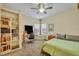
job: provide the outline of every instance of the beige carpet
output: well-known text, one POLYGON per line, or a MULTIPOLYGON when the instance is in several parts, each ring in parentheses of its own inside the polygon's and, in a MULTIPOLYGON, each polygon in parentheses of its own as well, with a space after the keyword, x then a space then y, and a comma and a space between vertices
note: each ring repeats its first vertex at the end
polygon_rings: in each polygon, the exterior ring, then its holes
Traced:
POLYGON ((43 56, 43 54, 41 52, 41 48, 44 42, 45 41, 35 41, 32 43, 30 43, 25 46, 27 47, 20 50, 6 54, 5 56, 43 56))

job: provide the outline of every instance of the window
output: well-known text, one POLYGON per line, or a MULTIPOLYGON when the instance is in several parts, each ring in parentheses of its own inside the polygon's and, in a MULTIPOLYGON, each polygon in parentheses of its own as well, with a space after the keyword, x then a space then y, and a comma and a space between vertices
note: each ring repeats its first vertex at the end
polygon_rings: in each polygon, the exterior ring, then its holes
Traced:
POLYGON ((34 30, 34 34, 37 35, 41 35, 39 34, 46 35, 48 33, 47 24, 40 24, 42 25, 38 24, 34 24, 34 28, 33 26, 34 30))
POLYGON ((40 24, 34 24, 33 29, 35 35, 39 35, 40 33, 40 24))
POLYGON ((46 35, 48 33, 47 30, 47 24, 41 24, 41 33, 42 35, 46 35))

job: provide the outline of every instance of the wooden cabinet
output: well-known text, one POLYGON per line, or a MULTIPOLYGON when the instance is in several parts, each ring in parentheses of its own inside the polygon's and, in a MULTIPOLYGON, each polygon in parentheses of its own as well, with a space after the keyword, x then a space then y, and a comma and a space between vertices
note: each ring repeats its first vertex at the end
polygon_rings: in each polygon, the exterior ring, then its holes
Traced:
POLYGON ((15 49, 19 48, 19 13, 16 13, 10 10, 3 8, 1 8, 0 11, 0 54, 3 53, 5 53, 5 51, 11 51, 15 49))
POLYGON ((54 36, 56 35, 48 35, 48 40, 50 40, 56 37, 54 36))

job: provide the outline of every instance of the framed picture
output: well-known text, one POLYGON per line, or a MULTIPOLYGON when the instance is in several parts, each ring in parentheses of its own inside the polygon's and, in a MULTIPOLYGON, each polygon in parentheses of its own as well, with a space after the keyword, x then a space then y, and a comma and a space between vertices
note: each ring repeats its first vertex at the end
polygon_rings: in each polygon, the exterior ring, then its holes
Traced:
POLYGON ((54 32, 54 24, 48 24, 48 31, 50 32, 54 32))

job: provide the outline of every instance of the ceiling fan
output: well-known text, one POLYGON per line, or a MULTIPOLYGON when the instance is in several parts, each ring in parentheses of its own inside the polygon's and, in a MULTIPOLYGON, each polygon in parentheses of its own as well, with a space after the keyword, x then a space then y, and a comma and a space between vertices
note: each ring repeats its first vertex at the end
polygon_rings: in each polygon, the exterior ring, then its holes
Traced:
POLYGON ((36 6, 38 7, 30 8, 33 10, 37 10, 37 14, 42 13, 47 14, 46 10, 54 8, 50 6, 48 7, 47 8, 45 3, 40 3, 36 6))

